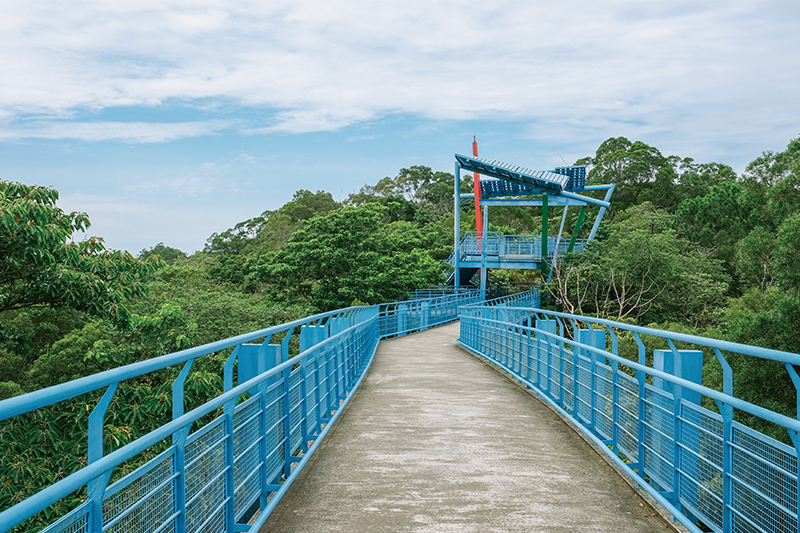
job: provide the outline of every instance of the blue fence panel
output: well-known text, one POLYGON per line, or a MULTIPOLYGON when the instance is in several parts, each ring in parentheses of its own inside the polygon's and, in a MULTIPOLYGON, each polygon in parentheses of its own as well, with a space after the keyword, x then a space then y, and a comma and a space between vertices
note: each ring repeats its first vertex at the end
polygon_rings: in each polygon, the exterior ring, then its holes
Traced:
MULTIPOLYGON (((459 306, 483 302, 483 292, 476 290, 437 290, 430 293, 436 297, 334 311, 124 367, 0 402, 0 421, 95 390, 108 389, 90 418, 90 442, 87 466, 0 514, 0 532, 8 530, 84 486, 90 495, 85 503, 43 529, 48 533, 109 532, 163 533, 257 531, 341 412, 367 370, 380 339, 405 334, 457 320, 459 306), (103 416, 120 382, 179 365, 183 368, 173 387, 173 421, 103 457, 103 416), (216 398, 184 414, 183 409, 183 386, 195 359, 233 349, 224 368, 224 389, 216 398), (113 469, 141 462, 142 453, 155 456, 107 487, 113 469), (289 359, 289 339, 299 331, 300 353, 289 359), (283 338, 281 344, 268 344, 272 338, 283 338), (238 377, 233 367, 238 359, 238 377)), ((525 301, 533 301, 533 294, 527 294, 525 301)))
POLYGON ((462 307, 460 343, 468 350, 489 361, 536 391, 551 405, 569 415, 567 419, 580 428, 689 529, 699 533, 701 529, 722 532, 798 532, 798 491, 797 450, 800 422, 737 398, 731 394, 731 370, 722 352, 732 352, 784 362, 790 374, 800 362, 800 355, 628 325, 606 320, 544 311, 538 308, 475 305, 462 307), (703 346, 717 356, 723 366, 725 390, 719 391, 702 386, 696 377, 679 377, 645 364, 647 349, 640 337, 644 334, 666 340, 671 349, 656 354, 656 364, 670 366, 673 356, 697 364, 703 352, 676 350, 675 341, 703 346), (733 420, 734 408, 785 428, 796 446, 788 446, 733 420), (618 332, 627 332, 639 345, 639 361, 626 360, 617 354, 618 332), (700 406, 701 396, 713 400, 719 408, 719 413, 700 406), (610 335, 612 347, 607 350, 605 333, 610 335), (525 346, 530 352, 524 356, 529 364, 521 364, 525 346), (511 346, 514 357, 507 357, 511 346), (585 323, 589 330, 578 328, 585 323))

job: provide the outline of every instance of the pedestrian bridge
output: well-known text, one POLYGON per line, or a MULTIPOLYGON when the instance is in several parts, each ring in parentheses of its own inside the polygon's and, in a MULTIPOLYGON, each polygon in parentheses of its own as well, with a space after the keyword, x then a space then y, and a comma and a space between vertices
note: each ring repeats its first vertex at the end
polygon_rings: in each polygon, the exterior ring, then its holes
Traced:
POLYGON ((391 304, 338 310, 131 365, 0 402, 0 419, 29 416, 30 412, 96 390, 97 405, 86 421, 88 449, 84 467, 0 513, 0 531, 94 532, 431 531, 657 531, 669 526, 639 495, 643 492, 690 531, 798 531, 797 451, 800 422, 734 397, 728 353, 782 361, 796 384, 799 355, 542 310, 535 291, 487 302, 478 290, 391 304), (126 446, 104 451, 104 420, 120 383, 174 367, 172 419, 126 446), (185 406, 184 386, 194 363, 213 355, 222 356, 223 391, 201 406, 185 406), (749 413, 786 429, 792 447, 734 421, 734 412, 749 413), (721 390, 706 388, 702 378, 703 357, 717 359, 724 375, 721 390), (61 517, 46 521, 60 501, 77 493, 83 495, 76 507, 61 517))

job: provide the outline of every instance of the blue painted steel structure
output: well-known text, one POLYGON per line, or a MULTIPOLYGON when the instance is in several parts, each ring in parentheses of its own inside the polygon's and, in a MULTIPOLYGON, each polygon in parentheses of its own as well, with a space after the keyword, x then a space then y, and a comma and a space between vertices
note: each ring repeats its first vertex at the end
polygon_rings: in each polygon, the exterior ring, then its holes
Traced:
MULTIPOLYGON (((480 270, 481 289, 486 290, 487 269, 541 269, 546 274, 548 266, 569 252, 583 250, 586 243, 594 238, 605 211, 609 207, 614 185, 585 186, 586 172, 585 166, 559 167, 552 171, 537 171, 501 162, 455 154, 454 252, 447 261, 453 269, 448 278, 448 283, 457 286, 467 283, 480 270), (542 234, 548 234, 547 222, 550 207, 563 207, 561 224, 557 236, 527 235, 501 236, 488 232, 488 207, 504 205, 542 207, 542 234), (479 199, 476 208, 483 207, 482 227, 475 232, 466 234, 462 240, 460 232, 460 199, 475 198, 475 194, 460 194, 461 172, 473 172, 489 179, 480 179, 479 199), (576 241, 589 205, 600 206, 588 239, 576 241), (569 207, 581 207, 571 239, 561 239, 569 207), (601 200, 579 193, 604 189, 605 197, 601 200)), ((476 220, 480 220, 479 213, 476 209, 476 220)))
POLYGON ((734 352, 784 363, 796 386, 800 386, 795 367, 800 365, 800 355, 641 327, 606 320, 545 311, 540 309, 473 305, 461 309, 461 345, 495 365, 532 390, 599 445, 620 466, 692 531, 700 533, 696 519, 713 531, 783 533, 799 531, 797 458, 800 447, 800 422, 735 397, 732 390, 732 370, 724 354, 734 352), (734 409, 746 412, 785 428, 794 446, 788 446, 733 420, 734 409), (702 352, 717 359, 723 370, 723 391, 718 391, 702 386, 702 352), (619 356, 619 339, 623 334, 638 345, 638 361, 632 361, 619 356), (654 365, 648 366, 646 340, 656 338, 668 344, 668 350, 654 350, 654 365), (688 343, 702 350, 678 350, 675 343, 688 343), (711 400, 715 410, 701 406, 701 399, 711 400))
POLYGON ((87 501, 43 531, 52 532, 256 532, 325 436, 363 378, 380 339, 410 333, 461 318, 460 344, 533 390, 542 399, 560 411, 693 532, 700 532, 697 519, 715 532, 799 532, 797 459, 800 446, 800 422, 734 397, 732 371, 724 355, 732 352, 783 362, 798 387, 800 355, 618 323, 612 321, 540 310, 538 290, 486 301, 481 291, 460 291, 452 294, 368 307, 355 307, 318 315, 121 368, 0 402, 0 419, 5 419, 94 390, 104 391, 89 419, 87 466, 0 514, 0 531, 6 531, 84 486, 87 490, 87 501), (173 385, 173 419, 146 436, 103 456, 103 418, 120 382, 169 367, 181 368, 173 385), (183 388, 195 360, 231 348, 223 369, 224 387, 219 396, 199 407, 184 413, 183 388), (746 412, 785 428, 795 446, 787 446, 733 420, 734 409, 746 412), (724 371, 722 392, 702 386, 702 357, 716 357, 724 371), (162 442, 167 444, 160 454, 109 485, 112 472, 162 442), (638 346, 636 362, 618 355, 622 336, 638 346), (670 348, 653 351, 653 363, 648 366, 648 342, 658 338, 670 348), (288 358, 291 338, 299 338, 299 354, 288 358), (681 342, 700 349, 677 349, 681 342))
POLYGON ((85 486, 88 497, 84 503, 43 531, 49 533, 108 532, 159 533, 257 531, 313 453, 358 386, 371 361, 379 339, 406 334, 456 320, 458 306, 483 300, 483 293, 473 290, 432 298, 367 307, 354 307, 322 314, 123 367, 0 402, 0 421, 92 391, 106 390, 89 417, 87 466, 0 514, 0 531, 6 531, 85 486), (103 456, 103 420, 106 412, 120 382, 171 367, 181 368, 172 388, 173 420, 141 438, 103 456), (183 388, 195 360, 231 349, 223 369, 224 389, 214 400, 185 413, 183 388), (114 468, 127 465, 140 454, 166 442, 165 451, 109 486, 114 468), (300 353, 289 358, 289 342, 298 336, 300 353))

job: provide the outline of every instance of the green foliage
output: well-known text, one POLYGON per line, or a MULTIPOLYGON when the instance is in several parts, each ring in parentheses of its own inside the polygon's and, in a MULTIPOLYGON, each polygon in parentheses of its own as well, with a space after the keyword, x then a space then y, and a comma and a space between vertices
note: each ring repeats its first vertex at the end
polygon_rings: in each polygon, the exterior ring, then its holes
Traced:
POLYGON ((96 342, 101 342, 104 333, 100 323, 89 323, 79 329, 74 330, 52 345, 52 347, 34 361, 26 375, 25 385, 30 391, 55 385, 83 377, 107 369, 93 360, 85 360, 84 356, 96 342))
POLYGON ((800 251, 800 213, 796 213, 785 220, 779 229, 772 267, 774 268, 779 285, 789 292, 800 294, 800 269, 798 269, 798 255, 800 251))
POLYGON ((178 249, 166 246, 161 242, 157 244, 157 245, 150 249, 144 249, 139 253, 138 258, 144 260, 151 256, 157 256, 163 260, 167 264, 171 265, 178 261, 187 257, 187 254, 178 249))
POLYGON ((668 213, 649 204, 643 204, 626 210, 609 229, 605 239, 594 243, 587 254, 573 254, 570 261, 554 267, 554 282, 548 289, 571 312, 596 315, 616 319, 632 319, 639 323, 674 322, 690 324, 696 327, 706 327, 714 323, 716 310, 724 303, 728 279, 719 261, 701 253, 692 247, 688 240, 680 238, 671 227, 673 218, 668 213))
POLYGON ((606 139, 598 148, 594 157, 587 160, 592 166, 587 177, 590 183, 612 183, 616 184, 612 206, 612 210, 624 210, 637 203, 639 194, 655 181, 662 169, 668 169, 668 161, 657 149, 640 141, 631 142, 624 137, 606 139))
POLYGON ((68 242, 74 231, 84 231, 90 226, 86 213, 65 213, 56 206, 58 192, 52 188, 0 181, 0 312, 38 306, 68 306, 101 317, 109 318, 124 326, 130 316, 122 300, 147 291, 141 277, 163 266, 163 262, 156 258, 139 261, 127 252, 105 250, 102 239, 93 237, 80 243, 68 242))
POLYGON ((736 273, 745 286, 765 288, 772 286, 775 281, 773 266, 776 239, 774 233, 763 227, 759 226, 738 242, 734 266, 736 273))
POLYGON ((585 158, 577 163, 591 165, 588 177, 589 183, 614 183, 616 186, 610 211, 614 212, 623 211, 634 205, 648 202, 672 212, 686 199, 708 194, 713 187, 735 179, 737 175, 729 166, 717 163, 696 164, 691 158, 680 158, 676 156, 664 157, 658 149, 640 141, 632 142, 623 136, 606 140, 598 148, 594 157, 585 158))
POLYGON ((292 233, 299 228, 302 221, 326 214, 338 208, 336 203, 330 193, 322 191, 316 193, 306 190, 299 190, 294 194, 293 199, 276 211, 265 211, 259 216, 240 223, 220 234, 215 233, 208 239, 204 252, 209 255, 261 253, 279 249, 288 241, 292 233))
POLYGON ((309 221, 293 235, 282 251, 262 258, 253 275, 269 286, 268 291, 281 300, 306 302, 321 310, 325 310, 348 306, 356 299, 370 303, 378 303, 398 299, 409 289, 426 287, 441 282, 442 276, 437 263, 424 248, 433 241, 412 224, 400 222, 387 225, 380 223, 389 210, 385 207, 372 203, 357 207, 349 207, 309 221))

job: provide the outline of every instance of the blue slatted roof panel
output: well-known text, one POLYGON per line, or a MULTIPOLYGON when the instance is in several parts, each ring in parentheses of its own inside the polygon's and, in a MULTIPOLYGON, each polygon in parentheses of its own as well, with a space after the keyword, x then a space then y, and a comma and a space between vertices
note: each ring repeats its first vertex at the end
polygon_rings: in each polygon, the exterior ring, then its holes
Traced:
POLYGON ((570 180, 568 175, 547 171, 538 171, 498 161, 491 161, 458 154, 454 155, 462 168, 468 171, 477 172, 485 176, 512 182, 524 187, 538 189, 550 194, 559 193, 565 190, 570 180))
POLYGON ((513 196, 521 196, 538 195, 542 194, 542 190, 534 188, 525 187, 513 182, 494 179, 483 179, 481 182, 481 197, 486 199, 513 196))
POLYGON ((555 173, 569 176, 569 181, 565 189, 574 192, 579 192, 584 190, 586 178, 586 167, 582 165, 578 166, 572 166, 556 167, 554 171, 555 173))

